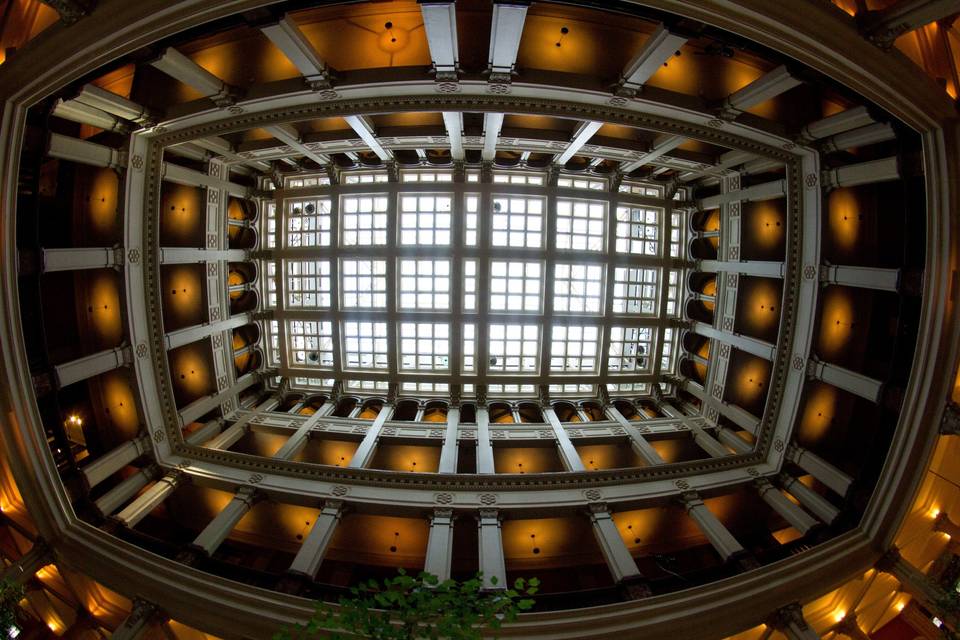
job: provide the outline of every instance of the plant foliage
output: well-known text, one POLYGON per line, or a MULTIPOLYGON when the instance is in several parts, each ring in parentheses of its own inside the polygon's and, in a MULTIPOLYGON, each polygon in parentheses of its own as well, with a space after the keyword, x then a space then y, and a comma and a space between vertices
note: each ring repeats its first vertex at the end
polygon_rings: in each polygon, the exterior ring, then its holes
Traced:
MULTIPOLYGON (((515 620, 520 612, 531 608, 535 602, 528 597, 536 593, 539 583, 536 578, 516 580, 512 589, 484 591, 481 573, 463 582, 452 580, 441 581, 435 576, 423 571, 413 577, 400 569, 398 576, 380 581, 371 580, 351 588, 349 596, 341 597, 337 606, 319 601, 314 615, 307 624, 284 630, 274 636, 274 640, 373 638, 380 640, 480 640, 485 632, 496 634, 502 623, 515 620)), ((496 577, 490 580, 495 586, 496 577)))
POLYGON ((24 587, 20 584, 9 580, 2 580, 0 583, 0 629, 4 630, 8 630, 16 624, 17 620, 17 610, 19 603, 23 598, 25 593, 24 587))

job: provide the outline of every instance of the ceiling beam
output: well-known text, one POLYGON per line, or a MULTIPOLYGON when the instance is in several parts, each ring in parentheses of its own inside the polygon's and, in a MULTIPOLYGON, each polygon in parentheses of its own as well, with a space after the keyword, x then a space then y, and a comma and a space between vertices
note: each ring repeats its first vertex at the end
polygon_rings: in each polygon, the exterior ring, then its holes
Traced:
POLYGON ((498 113, 488 112, 484 114, 484 124, 483 147, 481 156, 484 161, 492 161, 496 153, 496 148, 504 118, 504 114, 498 113))
POLYGON ((661 23, 646 42, 641 50, 625 67, 621 75, 621 80, 614 91, 618 95, 629 97, 634 96, 641 88, 675 53, 686 41, 686 37, 672 33, 661 23))
POLYGON ((654 142, 650 150, 636 160, 621 166, 621 170, 625 175, 659 158, 684 143, 688 139, 684 136, 671 134, 661 134, 654 142))
POLYGON ((290 15, 286 14, 277 23, 260 26, 260 30, 287 58, 300 72, 306 84, 313 90, 325 89, 331 87, 331 79, 329 69, 290 15))
POLYGON ((252 160, 239 155, 235 150, 234 146, 227 140, 219 136, 213 135, 191 140, 193 144, 214 154, 222 157, 231 163, 244 164, 262 172, 268 172, 270 168, 269 164, 265 162, 256 160, 252 160))
POLYGON ((890 48, 898 37, 956 13, 959 9, 956 0, 902 0, 889 5, 883 10, 867 12, 863 25, 863 35, 873 43, 883 48, 890 48))
POLYGON ((791 75, 785 65, 780 66, 766 73, 727 97, 720 108, 720 116, 725 119, 732 120, 748 109, 783 93, 802 83, 801 80, 791 75))
POLYGON ((167 75, 189 86, 211 100, 219 107, 226 107, 234 104, 241 93, 239 89, 228 84, 196 63, 173 47, 168 47, 157 59, 153 60, 150 64, 167 75))
POLYGON ((421 0, 420 5, 436 81, 457 81, 459 66, 455 2, 451 0, 421 0))
POLYGON ((566 164, 593 136, 598 130, 602 127, 603 123, 598 121, 585 121, 580 124, 573 137, 565 150, 556 158, 555 163, 562 166, 566 164))
POLYGON ((295 150, 299 153, 309 158, 323 167, 331 162, 329 157, 315 152, 306 147, 300 140, 300 135, 297 129, 289 124, 278 124, 262 127, 269 133, 295 150))
POLYGON ((465 152, 463 144, 463 116, 462 112, 442 112, 443 120, 450 143, 451 157, 454 161, 461 161, 465 159, 465 152))
POLYGON ((359 115, 343 116, 348 124, 377 156, 384 162, 389 162, 393 160, 393 154, 384 148, 377 139, 375 134, 375 130, 372 124, 366 116, 359 115))
POLYGON ((529 2, 515 1, 494 2, 488 63, 489 82, 510 83, 513 74, 529 2))

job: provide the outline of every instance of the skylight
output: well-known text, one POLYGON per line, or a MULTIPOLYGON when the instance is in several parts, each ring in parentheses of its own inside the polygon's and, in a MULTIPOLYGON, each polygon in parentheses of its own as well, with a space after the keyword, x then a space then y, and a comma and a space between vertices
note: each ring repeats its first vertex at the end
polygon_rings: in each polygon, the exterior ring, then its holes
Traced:
POLYGON ((264 246, 273 248, 262 264, 264 305, 274 316, 263 325, 268 344, 268 364, 293 380, 342 381, 348 390, 381 394, 393 380, 405 391, 446 394, 456 384, 465 395, 485 384, 491 394, 532 395, 545 383, 553 394, 595 394, 599 384, 618 391, 645 392, 660 376, 674 372, 679 334, 674 323, 680 308, 684 267, 675 259, 683 253, 685 213, 671 210, 661 186, 635 182, 612 192, 606 179, 562 175, 563 184, 550 188, 543 172, 494 172, 492 183, 455 184, 450 171, 406 170, 397 184, 376 173, 351 174, 339 186, 306 176, 288 181, 263 218, 264 246))

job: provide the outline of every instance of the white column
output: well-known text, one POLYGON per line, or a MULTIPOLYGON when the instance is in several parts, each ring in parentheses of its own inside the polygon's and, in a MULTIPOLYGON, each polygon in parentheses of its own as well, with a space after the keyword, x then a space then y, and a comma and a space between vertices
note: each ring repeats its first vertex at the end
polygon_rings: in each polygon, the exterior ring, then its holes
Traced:
POLYGON ((311 580, 315 579, 335 530, 344 513, 344 502, 337 500, 327 500, 323 505, 322 511, 317 517, 311 530, 298 551, 288 571, 290 573, 306 576, 311 580))
POLYGON ((31 548, 22 556, 0 572, 0 580, 10 581, 22 585, 29 581, 39 569, 51 563, 55 560, 48 545, 41 539, 37 539, 31 548))
POLYGON ((159 468, 155 465, 149 465, 122 481, 94 502, 95 507, 102 517, 108 517, 123 505, 131 499, 159 475, 159 468))
POLYGON ((91 84, 87 84, 82 87, 75 100, 129 121, 142 125, 150 125, 158 119, 157 115, 152 113, 144 107, 126 98, 91 84))
POLYGON ((501 530, 501 523, 498 511, 494 509, 481 509, 479 513, 479 560, 482 577, 483 588, 489 590, 508 588, 506 577, 505 560, 503 550, 501 530), (497 578, 494 585, 493 578, 497 578))
POLYGON ((900 270, 852 266, 840 266, 830 265, 821 267, 821 281, 827 283, 855 287, 896 292, 898 288, 900 276, 900 270))
POLYGON ((119 627, 115 629, 111 637, 114 640, 138 640, 144 637, 154 619, 158 614, 158 610, 155 605, 139 598, 134 598, 133 603, 133 607, 130 613, 124 620, 119 627))
POLYGON ((488 65, 489 78, 491 82, 510 82, 514 68, 524 25, 528 4, 524 2, 512 3, 503 0, 494 2, 489 50, 488 65))
POLYGON ((827 188, 834 187, 849 187, 867 184, 871 184, 900 179, 900 175, 897 157, 893 156, 887 158, 844 166, 828 170, 822 172, 822 185, 827 188))
POLYGON ((672 134, 660 134, 654 141, 650 149, 642 155, 636 160, 621 164, 620 171, 627 174, 650 163, 673 150, 688 140, 685 136, 672 134))
POLYGON ((233 387, 224 391, 206 396, 188 405, 180 411, 181 424, 188 424, 195 421, 219 407, 226 399, 239 394, 243 391, 255 385, 259 380, 258 374, 250 373, 241 377, 233 387))
POLYGON ((787 188, 787 179, 780 179, 744 188, 738 191, 731 191, 706 197, 699 201, 700 209, 712 209, 728 202, 741 201, 761 201, 781 198, 786 196, 787 188))
POLYGON ((777 488, 764 478, 753 483, 760 496, 766 503, 794 528, 804 535, 819 524, 816 520, 791 501, 777 488))
POLYGON ((167 350, 171 350, 203 339, 216 334, 242 327, 254 321, 251 313, 245 312, 231 317, 223 321, 192 326, 167 333, 164 339, 167 350))
POLYGON ((249 422, 255 417, 254 414, 248 414, 238 420, 209 441, 205 446, 206 448, 220 450, 228 450, 242 438, 249 430, 249 422))
POLYGON ((442 115, 446 131, 449 139, 451 151, 451 158, 455 161, 463 161, 465 158, 465 151, 463 145, 463 116, 462 112, 450 112, 444 111, 442 115))
POLYGON ((840 516, 840 510, 833 506, 830 502, 797 479, 786 473, 780 473, 779 479, 784 489, 792 495, 807 509, 825 523, 830 525, 840 516))
POLYGON ((808 364, 808 373, 813 378, 827 383, 873 402, 878 402, 881 394, 883 383, 879 381, 841 367, 811 358, 808 364))
POLYGON ((456 473, 458 458, 458 433, 460 414, 460 407, 448 407, 447 416, 447 420, 439 464, 438 473, 456 473))
POLYGON ((805 144, 811 141, 839 134, 851 130, 867 126, 875 122, 865 106, 857 106, 810 123, 803 127, 798 138, 800 142, 805 144))
POLYGON ((224 508, 204 529, 194 540, 191 547, 208 555, 213 555, 216 550, 229 535, 244 515, 248 513, 258 498, 256 490, 250 487, 240 487, 234 497, 224 508))
POLYGON ((297 69, 302 74, 307 85, 314 90, 329 88, 331 84, 331 78, 326 65, 307 38, 303 34, 291 16, 287 14, 275 24, 261 26, 260 29, 297 69))
POLYGON ((368 117, 360 115, 343 116, 344 121, 348 124, 376 155, 384 162, 390 162, 394 160, 392 152, 384 148, 377 138, 375 128, 372 122, 368 117))
POLYGON ((453 529, 454 523, 453 510, 448 508, 439 508, 434 510, 431 516, 424 571, 437 577, 441 582, 450 579, 453 549, 453 529))
POLYGON ((642 48, 634 58, 627 63, 621 75, 621 79, 616 91, 617 95, 628 96, 633 96, 675 53, 685 42, 688 38, 671 33, 661 22, 642 48))
POLYGON ((97 247, 95 248, 74 248, 52 249, 46 248, 42 249, 42 272, 47 273, 62 271, 67 271, 106 268, 118 266, 117 250, 111 247, 97 247))
POLYGON ((554 164, 562 167, 582 148, 603 125, 603 122, 595 121, 584 121, 579 124, 571 140, 567 146, 554 160, 554 164))
POLYGON ((483 148, 481 154, 483 160, 490 161, 494 159, 496 152, 496 147, 504 118, 504 114, 499 113, 488 112, 484 113, 483 124, 483 148))
POLYGON ((544 416, 552 428, 558 451, 561 461, 567 471, 585 471, 586 469, 566 431, 563 428, 554 410, 550 407, 542 407, 541 409, 544 416))
POLYGON ((723 104, 723 110, 734 117, 740 113, 750 108, 777 96, 800 84, 802 81, 792 76, 783 64, 763 75, 726 98, 723 104))
POLYGON ((59 99, 53 107, 52 115, 77 123, 90 125, 104 130, 126 134, 130 132, 130 125, 111 114, 86 104, 73 100, 65 100, 59 99))
POLYGON ((304 145, 301 141, 299 132, 296 128, 289 124, 266 125, 263 129, 279 140, 305 156, 313 160, 322 166, 326 166, 330 163, 330 159, 325 155, 317 153, 304 145))
POLYGON ((50 134, 47 153, 52 157, 92 166, 119 169, 126 168, 127 156, 125 151, 55 133, 50 134))
POLYGON ((207 422, 200 428, 194 431, 185 437, 186 444, 195 445, 202 445, 218 435, 226 421, 222 418, 217 418, 207 422))
POLYGON ((90 355, 53 367, 58 389, 80 381, 85 380, 129 364, 132 360, 132 355, 129 347, 118 347, 90 355))
POLYGON ((728 561, 745 552, 745 550, 720 521, 705 505, 697 492, 688 492, 680 496, 688 515, 694 520, 698 527, 724 561, 728 561))
POLYGON ((722 458, 730 455, 730 453, 720 442, 715 439, 702 428, 695 425, 691 427, 695 443, 709 455, 714 458, 722 458))
POLYGON ((753 446, 738 436, 733 430, 726 427, 720 427, 717 432, 719 441, 732 449, 738 454, 746 454, 753 451, 753 446))
POLYGON ((317 425, 322 417, 314 413, 290 436, 273 456, 275 459, 288 460, 294 457, 305 447, 309 440, 310 434, 317 425))
POLYGON ((897 134, 889 123, 874 123, 869 125, 831 136, 821 143, 821 151, 827 153, 866 146, 895 139, 897 134))
POLYGON ((825 485, 841 496, 845 496, 853 481, 851 477, 812 452, 796 445, 791 445, 787 451, 787 458, 825 485))
POLYGON ((116 447, 80 469, 80 471, 88 490, 96 486, 101 482, 135 460, 149 449, 150 443, 149 435, 141 435, 116 447))
POLYGON ((159 261, 163 264, 177 264, 200 263, 224 261, 229 262, 242 262, 250 260, 249 251, 244 249, 205 249, 181 247, 166 247, 159 249, 159 261))
POLYGON ((230 86, 214 75, 172 47, 168 47, 159 58, 151 62, 153 66, 175 79, 191 87, 204 96, 210 98, 218 107, 226 107, 236 103, 236 89, 230 86))
POLYGON ((128 528, 133 528, 145 517, 171 495, 183 480, 184 476, 182 472, 175 472, 166 475, 155 483, 114 517, 118 522, 128 528))
POLYGON ((451 0, 428 0, 419 2, 435 75, 436 81, 456 81, 458 77, 457 73, 459 68, 457 31, 455 2, 451 0))
POLYGON ((489 416, 488 407, 477 404, 476 409, 477 435, 477 472, 481 474, 491 474, 495 473, 494 459, 489 426, 489 416))
POLYGON ((783 262, 761 261, 751 261, 733 262, 725 261, 705 260, 697 263, 698 270, 706 272, 738 273, 741 274, 772 278, 783 278, 785 273, 785 265, 783 262))
POLYGON ((665 461, 659 454, 649 443, 632 423, 623 416, 615 406, 611 405, 604 406, 605 413, 608 418, 617 422, 620 427, 624 429, 628 435, 632 449, 646 464, 652 466, 661 464, 665 464, 665 461))
POLYGON ((635 561, 626 546, 613 520, 606 504, 591 503, 589 514, 594 535, 603 554, 615 582, 619 583, 625 579, 640 577, 641 575, 635 561))
POLYGON ((775 345, 753 338, 729 332, 719 330, 711 325, 701 322, 694 322, 693 327, 694 332, 700 335, 726 343, 740 350, 772 362, 776 351, 775 345))
POLYGON ((384 423, 392 417, 395 407, 391 404, 384 404, 372 424, 368 429, 363 439, 355 452, 348 465, 348 468, 364 468, 368 466, 374 455, 384 423))
POLYGON ((802 607, 797 603, 793 603, 782 608, 775 613, 771 621, 770 625, 778 629, 786 636, 788 640, 820 640, 820 636, 816 632, 807 622, 803 616, 802 607))

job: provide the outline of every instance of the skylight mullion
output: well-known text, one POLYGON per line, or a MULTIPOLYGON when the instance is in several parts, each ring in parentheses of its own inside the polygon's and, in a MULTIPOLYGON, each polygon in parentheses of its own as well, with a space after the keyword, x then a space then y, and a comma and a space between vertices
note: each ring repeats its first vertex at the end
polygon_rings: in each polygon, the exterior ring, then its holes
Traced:
MULTIPOLYGON (((478 219, 478 230, 477 245, 480 250, 480 256, 476 261, 476 335, 477 355, 476 372, 479 377, 478 384, 485 384, 485 379, 488 373, 489 353, 489 321, 488 317, 490 292, 489 279, 490 263, 483 253, 491 247, 492 215, 492 196, 489 183, 479 185, 485 187, 480 198, 480 209, 478 219)), ((491 177, 489 172, 481 172, 481 180, 491 177)))
MULTIPOLYGON (((397 265, 396 250, 399 243, 398 218, 399 200, 402 195, 392 193, 387 202, 387 232, 386 236, 387 252, 390 257, 387 261, 387 285, 386 308, 390 319, 387 323, 387 351, 388 367, 391 379, 395 379, 398 369, 398 337, 397 333, 398 325, 397 265)), ((391 183, 391 187, 396 187, 395 183, 391 183)))
MULTIPOLYGON (((603 322, 604 330, 601 335, 600 344, 600 351, 598 367, 599 374, 604 377, 608 375, 609 352, 610 346, 610 329, 613 316, 613 303, 615 267, 612 261, 608 261, 605 274, 603 322)), ((615 247, 614 243, 617 233, 617 222, 614 215, 608 215, 606 234, 607 232, 606 244, 608 248, 607 257, 614 257, 617 253, 609 248, 615 247)), ((610 202, 610 210, 615 210, 619 203, 619 197, 610 202)))
MULTIPOLYGON (((463 297, 463 258, 451 260, 449 293, 451 314, 450 323, 450 373, 462 373, 464 369, 463 360, 464 356, 463 297)), ((467 195, 461 192, 453 192, 453 196, 451 227, 451 256, 463 256, 466 201, 467 195)), ((456 179, 462 180, 465 173, 461 171, 456 173, 456 179)))
MULTIPOLYGON (((331 301, 330 310, 331 314, 339 315, 341 310, 340 259, 334 254, 330 259, 331 292, 330 290, 331 301)), ((332 319, 332 332, 334 344, 333 355, 333 376, 337 379, 341 379, 343 368, 343 356, 342 351, 343 339, 340 320, 335 315, 332 319)), ((331 234, 333 247, 340 247, 340 200, 339 196, 332 196, 331 201, 331 234)))
MULTIPOLYGON (((667 317, 667 309, 670 273, 664 268, 661 272, 660 293, 660 304, 658 317, 661 321, 654 346, 655 351, 653 363, 653 373, 659 378, 661 371, 662 348, 667 317)), ((673 200, 666 200, 660 222, 660 231, 661 253, 665 258, 669 259, 670 248, 669 244, 670 240, 672 205, 673 200)))
POLYGON ((541 365, 541 374, 548 375, 551 371, 550 366, 552 350, 552 324, 554 303, 555 257, 557 249, 557 197, 551 193, 547 198, 544 225, 546 256, 543 266, 543 275, 544 279, 542 313, 540 325, 540 341, 538 358, 541 365))

